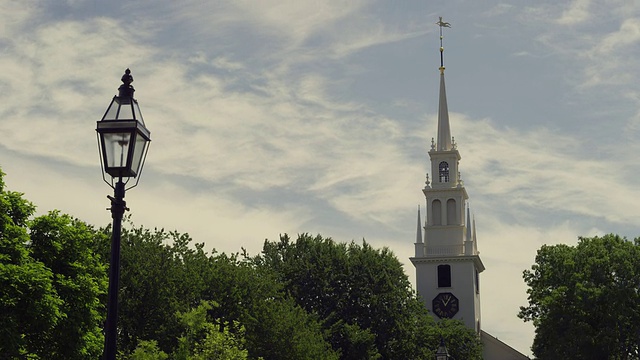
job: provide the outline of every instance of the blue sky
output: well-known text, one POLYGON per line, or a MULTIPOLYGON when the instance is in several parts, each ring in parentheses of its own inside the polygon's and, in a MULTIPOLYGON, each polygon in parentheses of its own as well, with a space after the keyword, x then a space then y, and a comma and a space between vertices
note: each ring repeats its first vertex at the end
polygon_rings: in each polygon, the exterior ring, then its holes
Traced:
POLYGON ((10 189, 26 193, 42 213, 56 208, 99 226, 109 223, 107 188, 101 178, 94 127, 118 89, 124 68, 131 68, 138 100, 153 139, 140 185, 126 194, 134 223, 180 230, 220 251, 258 253, 265 238, 277 240, 279 233, 318 233, 342 241, 365 239, 377 247, 388 246, 399 257, 412 281, 416 276, 408 258, 414 251, 416 207, 424 203, 423 188, 431 138, 436 136, 439 51, 437 19, 442 15, 453 27, 444 31, 446 78, 452 132, 462 156, 460 167, 477 223, 479 249, 487 269, 482 275, 482 328, 528 355, 534 329, 515 317, 519 307, 527 302, 521 272, 532 265, 536 251, 542 244, 575 243, 578 237, 612 232, 632 238, 640 234, 639 182, 640 82, 640 5, 625 0, 508 2, 490 1, 247 1, 217 2, 150 0, 134 1, 0 1, 0 92, 0 162, 10 189))

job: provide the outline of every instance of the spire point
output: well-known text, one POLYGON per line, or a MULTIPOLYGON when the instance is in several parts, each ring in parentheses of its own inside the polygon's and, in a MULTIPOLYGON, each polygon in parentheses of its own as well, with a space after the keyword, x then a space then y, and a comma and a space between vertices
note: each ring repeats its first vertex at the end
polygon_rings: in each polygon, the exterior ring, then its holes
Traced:
POLYGON ((416 244, 422 243, 422 231, 421 222, 420 207, 418 204, 418 210, 417 225, 416 240, 416 244))

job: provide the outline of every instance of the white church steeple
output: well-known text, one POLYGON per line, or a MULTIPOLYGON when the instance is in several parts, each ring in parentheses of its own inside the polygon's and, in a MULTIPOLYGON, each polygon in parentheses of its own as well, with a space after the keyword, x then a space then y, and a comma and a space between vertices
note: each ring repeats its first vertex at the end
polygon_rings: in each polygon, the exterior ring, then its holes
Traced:
POLYGON ((462 320, 467 326, 480 332, 480 312, 479 273, 485 269, 478 255, 475 232, 467 205, 468 195, 460 176, 459 165, 461 157, 451 132, 445 86, 442 35, 442 28, 451 26, 441 18, 436 24, 440 26, 440 87, 439 91, 437 142, 432 141, 429 155, 431 166, 431 183, 427 173, 427 182, 422 190, 426 200, 424 229, 421 227, 420 210, 418 214, 418 225, 415 247, 415 257, 410 259, 416 268, 416 283, 418 293, 435 318, 453 318, 462 320))
POLYGON ((452 141, 449 120, 448 109, 446 95, 444 72, 445 68, 441 65, 440 70, 441 73, 440 78, 439 105, 438 110, 438 126, 437 149, 439 151, 447 151, 452 149, 452 141))

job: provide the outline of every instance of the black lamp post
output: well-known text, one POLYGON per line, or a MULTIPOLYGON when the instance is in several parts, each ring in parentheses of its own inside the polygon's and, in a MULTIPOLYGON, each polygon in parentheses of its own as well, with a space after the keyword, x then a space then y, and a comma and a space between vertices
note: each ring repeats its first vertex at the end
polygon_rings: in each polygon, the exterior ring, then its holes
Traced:
POLYGON ((114 197, 108 196, 111 201, 111 211, 113 220, 107 311, 107 317, 105 329, 105 337, 104 360, 115 360, 116 355, 118 295, 120 266, 121 225, 124 212, 128 209, 124 200, 125 191, 137 185, 150 142, 150 131, 145 127, 138 103, 133 97, 134 89, 131 85, 133 79, 128 68, 121 79, 123 83, 119 88, 119 94, 115 96, 101 120, 97 122, 97 133, 104 181, 114 189, 114 197), (130 186, 126 186, 132 178, 136 180, 130 186), (110 181, 106 180, 109 175, 110 181))
POLYGON ((440 342, 440 344, 436 353, 436 360, 448 360, 450 359, 450 355, 448 353, 443 337, 441 337, 440 342))

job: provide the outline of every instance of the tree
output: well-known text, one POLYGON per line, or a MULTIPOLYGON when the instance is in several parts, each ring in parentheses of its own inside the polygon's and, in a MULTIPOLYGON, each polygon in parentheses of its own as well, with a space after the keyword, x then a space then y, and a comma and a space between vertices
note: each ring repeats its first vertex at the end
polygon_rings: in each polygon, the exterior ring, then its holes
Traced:
POLYGON ((266 360, 339 360, 339 354, 332 349, 330 344, 324 338, 322 328, 316 316, 310 314, 300 307, 291 298, 264 299, 253 307, 243 319, 247 330, 247 343, 251 356, 262 358, 266 360))
MULTIPOLYGON (((244 339, 242 331, 237 335, 231 333, 227 330, 223 330, 218 324, 211 322, 207 314, 216 305, 205 301, 196 308, 186 312, 176 314, 184 330, 178 341, 179 345, 171 358, 178 360, 205 360, 209 359, 228 360, 244 360, 248 359, 248 353, 244 346, 244 339)), ((133 360, 164 360, 170 357, 160 350, 155 340, 144 340, 139 342, 138 346, 128 359, 133 360)))
POLYGON ((482 359, 482 345, 479 337, 474 330, 469 328, 460 320, 445 319, 441 319, 437 324, 435 331, 431 331, 427 338, 431 349, 437 349, 441 337, 445 339, 445 344, 452 359, 482 359))
MULTIPOLYGON (((121 238, 121 270, 119 296, 118 347, 125 355, 131 353, 142 340, 155 340, 159 348, 166 353, 172 353, 177 345, 181 330, 179 319, 174 315, 180 312, 186 312, 200 303, 209 260, 200 243, 190 248, 191 238, 186 234, 181 234, 160 229, 151 230, 131 225, 129 228, 123 228, 121 238)), ((109 229, 102 229, 106 236, 99 248, 104 258, 108 258, 110 236, 109 229)))
POLYGON ((218 324, 211 322, 207 317, 207 312, 217 305, 205 301, 196 308, 184 313, 178 313, 177 317, 185 328, 184 334, 179 338, 179 345, 174 358, 177 360, 204 360, 208 359, 231 360, 244 360, 248 358, 248 353, 245 348, 244 329, 240 326, 238 333, 234 334, 229 331, 228 327, 224 329, 218 324))
MULTIPOLYGON (((191 238, 186 234, 132 226, 124 229, 122 235, 119 328, 119 348, 124 356, 159 356, 163 354, 178 354, 184 325, 179 314, 187 313, 203 301, 218 304, 207 310, 207 315, 224 334, 246 337, 246 347, 252 358, 279 359, 291 358, 300 359, 334 359, 332 351, 326 342, 318 319, 288 300, 273 272, 268 269, 258 268, 246 257, 240 261, 237 254, 206 254, 201 243, 191 244, 191 238), (287 345, 272 346, 277 342, 287 345)), ((108 239, 95 247, 106 257, 108 253, 108 239)), ((103 229, 108 236, 109 229, 103 229)))
POLYGON ((54 211, 29 222, 30 248, 33 258, 42 263, 53 272, 53 286, 62 303, 60 309, 62 316, 53 329, 54 335, 48 340, 49 358, 80 359, 95 359, 101 356, 104 343, 102 328, 104 317, 104 305, 100 300, 106 295, 107 283, 106 268, 99 256, 93 250, 96 239, 100 234, 84 223, 67 215, 54 211))
POLYGON ((640 359, 640 241, 631 242, 618 236, 610 234, 602 237, 580 238, 576 246, 561 245, 543 246, 539 249, 533 266, 524 272, 524 279, 528 286, 528 306, 522 306, 519 315, 524 321, 532 321, 536 329, 532 351, 540 360, 565 358, 580 359, 640 359))
POLYGON ((271 269, 255 266, 250 258, 245 253, 242 260, 238 260, 238 254, 232 255, 218 254, 210 257, 210 267, 206 274, 206 289, 202 298, 220 304, 209 311, 213 318, 221 325, 222 329, 237 333, 239 324, 246 331, 246 347, 251 358, 262 358, 266 360, 305 359, 321 360, 325 359, 330 360, 337 359, 337 355, 327 342, 317 316, 310 314, 294 302, 284 290, 282 285, 277 280, 276 275, 271 269))
MULTIPOLYGON (((286 292, 307 312, 318 315, 334 349, 340 351, 342 359, 426 359, 433 355, 433 349, 437 348, 439 336, 428 335, 440 333, 433 320, 413 291, 401 264, 388 248, 375 249, 364 241, 361 246, 353 242, 349 244, 337 243, 331 239, 303 234, 293 243, 287 235, 282 235, 279 242, 265 241, 262 254, 254 259, 257 266, 272 269, 276 273, 286 292)), ((472 354, 479 354, 481 347, 478 341, 471 341, 478 336, 472 331, 462 330, 464 336, 472 340, 464 343, 473 347, 472 354)), ((481 357, 467 357, 467 359, 478 359, 481 357)))
POLYGON ((158 348, 157 341, 153 340, 143 340, 138 343, 138 347, 134 351, 129 358, 129 360, 164 360, 168 359, 168 355, 158 348))
POLYGON ((62 302, 55 291, 52 281, 52 272, 43 263, 33 259, 27 246, 29 239, 26 229, 28 218, 35 212, 35 207, 23 198, 21 193, 5 191, 4 174, 0 171, 0 340, 0 357, 4 359, 23 358, 49 358, 48 347, 49 340, 55 335, 52 331, 63 315, 60 310, 62 302))

